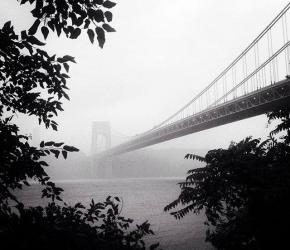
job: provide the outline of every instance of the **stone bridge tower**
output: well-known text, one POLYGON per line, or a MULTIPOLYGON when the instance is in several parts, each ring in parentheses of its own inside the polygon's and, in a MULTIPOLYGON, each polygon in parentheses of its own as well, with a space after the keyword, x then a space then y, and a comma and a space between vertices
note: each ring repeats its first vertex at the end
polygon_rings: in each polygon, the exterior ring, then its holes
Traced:
POLYGON ((105 150, 107 150, 111 148, 111 131, 110 122, 106 121, 95 121, 92 125, 92 143, 91 147, 92 163, 92 177, 103 178, 108 178, 112 177, 112 163, 111 159, 103 159, 101 160, 97 158, 97 154, 105 150))

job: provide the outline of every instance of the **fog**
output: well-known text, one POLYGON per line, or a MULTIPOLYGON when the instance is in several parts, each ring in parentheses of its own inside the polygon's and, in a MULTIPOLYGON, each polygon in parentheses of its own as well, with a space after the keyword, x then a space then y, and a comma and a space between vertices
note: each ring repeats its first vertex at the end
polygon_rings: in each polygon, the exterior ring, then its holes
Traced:
MULTIPOLYGON (((62 36, 58 38, 55 34, 49 33, 46 48, 51 54, 64 55, 69 54, 76 58, 77 64, 71 66, 68 84, 70 89, 69 94, 71 101, 65 101, 64 110, 58 117, 59 131, 55 132, 40 128, 40 139, 62 141, 80 148, 82 152, 89 154, 91 143, 91 127, 93 121, 110 121, 114 145, 122 141, 122 137, 135 135, 150 129, 173 113, 196 95, 212 81, 268 24, 279 11, 287 4, 288 0, 255 0, 234 1, 223 0, 181 1, 125 0, 119 2, 112 10, 114 16, 112 26, 118 31, 107 35, 107 40, 103 49, 98 48, 97 44, 91 45, 85 33, 78 40, 70 40, 62 36)), ((196 150, 226 147, 232 140, 237 141, 249 135, 265 138, 270 128, 266 128, 267 118, 263 115, 194 134, 150 147, 152 149, 162 149, 179 148, 196 150)), ((29 12, 29 4, 21 7, 17 1, 1 0, 0 25, 11 19, 17 31, 30 27, 33 22, 29 12)), ((19 115, 17 121, 24 133, 31 133, 38 124, 36 120, 19 115)))

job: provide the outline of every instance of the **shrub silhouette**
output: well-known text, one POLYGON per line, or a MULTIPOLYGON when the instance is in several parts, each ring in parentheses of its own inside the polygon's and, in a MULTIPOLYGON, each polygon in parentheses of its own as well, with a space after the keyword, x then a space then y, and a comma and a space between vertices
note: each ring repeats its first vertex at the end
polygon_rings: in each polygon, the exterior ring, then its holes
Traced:
POLYGON ((227 149, 218 149, 209 151, 204 158, 193 154, 187 154, 185 158, 205 162, 205 167, 189 170, 185 181, 180 183, 181 193, 177 199, 165 207, 165 211, 171 210, 180 205, 184 207, 170 213, 176 218, 180 219, 190 212, 197 213, 204 211, 207 218, 206 224, 208 227, 206 239, 219 249, 285 249, 288 244, 288 226, 290 222, 289 204, 290 190, 290 108, 284 107, 268 114, 269 122, 275 119, 280 119, 280 122, 265 141, 248 137, 237 143, 232 142, 227 149), (280 132, 284 132, 282 136, 278 137, 280 132))

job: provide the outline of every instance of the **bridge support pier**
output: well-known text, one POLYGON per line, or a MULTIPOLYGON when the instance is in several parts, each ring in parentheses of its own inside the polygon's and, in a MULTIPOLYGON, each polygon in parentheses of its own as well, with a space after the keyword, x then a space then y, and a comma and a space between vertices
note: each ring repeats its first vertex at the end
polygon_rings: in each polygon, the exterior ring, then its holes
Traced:
POLYGON ((107 150, 111 148, 111 132, 110 123, 106 121, 94 121, 92 127, 92 145, 91 149, 92 161, 91 168, 92 178, 111 178, 112 176, 112 160, 108 158, 104 159, 98 159, 97 154, 105 150, 107 150))

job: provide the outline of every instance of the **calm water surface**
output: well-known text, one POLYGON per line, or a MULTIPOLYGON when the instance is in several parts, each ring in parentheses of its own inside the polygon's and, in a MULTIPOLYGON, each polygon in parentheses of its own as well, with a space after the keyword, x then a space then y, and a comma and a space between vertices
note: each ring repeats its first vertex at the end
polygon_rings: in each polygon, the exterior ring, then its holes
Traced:
MULTIPOLYGON (((89 204, 92 198, 96 201, 103 201, 108 195, 119 196, 123 201, 122 215, 134 219, 134 222, 139 223, 149 220, 155 235, 148 239, 149 243, 160 242, 161 247, 165 250, 167 249, 172 250, 188 250, 192 249, 203 250, 208 250, 213 249, 209 244, 204 242, 206 228, 203 224, 205 219, 204 215, 189 215, 180 220, 176 220, 170 214, 163 211, 163 208, 177 197, 179 193, 179 188, 176 184, 182 179, 173 178, 169 179, 167 178, 143 179, 134 179, 89 180, 69 181, 58 182, 58 185, 64 188, 64 199, 68 203, 72 205, 79 201, 85 204, 89 204)), ((40 187, 37 185, 32 185, 32 187, 24 191, 19 194, 20 199, 26 202, 26 204, 31 206, 44 204, 40 197, 40 187)))

